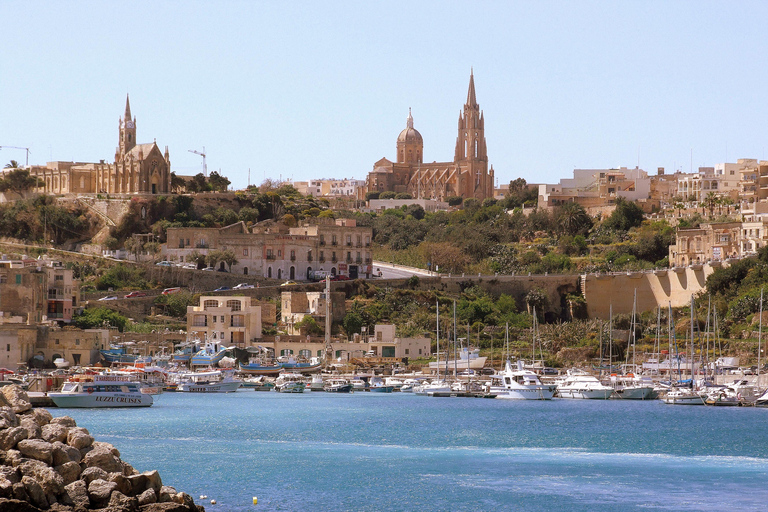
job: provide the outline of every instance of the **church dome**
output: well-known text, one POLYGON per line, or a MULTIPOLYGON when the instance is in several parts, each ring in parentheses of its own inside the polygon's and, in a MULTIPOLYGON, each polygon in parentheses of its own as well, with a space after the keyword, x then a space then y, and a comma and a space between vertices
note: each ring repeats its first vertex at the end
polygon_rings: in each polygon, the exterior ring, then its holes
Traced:
POLYGON ((397 142, 408 143, 424 143, 421 135, 415 128, 409 127, 401 132, 398 137, 397 142))

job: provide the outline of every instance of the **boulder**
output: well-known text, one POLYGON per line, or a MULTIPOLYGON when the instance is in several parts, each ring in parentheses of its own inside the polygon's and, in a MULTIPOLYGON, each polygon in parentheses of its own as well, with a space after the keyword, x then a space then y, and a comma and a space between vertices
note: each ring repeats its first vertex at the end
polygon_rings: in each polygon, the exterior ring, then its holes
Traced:
POLYGON ((20 386, 12 385, 7 386, 3 386, 0 391, 8 403, 12 408, 16 414, 22 413, 31 409, 32 409, 28 394, 20 386))
POLYGON ((17 448, 23 455, 43 462, 50 466, 53 462, 53 446, 51 443, 38 439, 25 439, 18 442, 17 448))
POLYGON ((4 460, 6 465, 11 466, 15 468, 23 461, 23 456, 17 449, 12 449, 5 452, 4 460))
POLYGON ((50 512, 78 512, 80 511, 76 511, 71 507, 57 502, 57 503, 52 504, 49 509, 50 512))
POLYGON ((88 485, 94 480, 98 479, 109 480, 109 474, 101 468, 92 467, 84 470, 81 474, 80 478, 85 481, 86 485, 88 485))
POLYGON ((28 434, 27 439, 39 439, 41 436, 41 428, 40 426, 33 417, 26 415, 21 415, 19 421, 19 426, 27 430, 28 434))
POLYGON ((35 479, 42 487, 46 494, 58 495, 63 492, 64 484, 64 480, 62 476, 44 463, 36 460, 28 460, 23 462, 19 466, 19 471, 22 476, 28 476, 35 479))
POLYGON ((154 489, 149 488, 137 497, 139 506, 147 505, 149 504, 156 503, 158 500, 157 494, 154 489))
POLYGON ((12 482, 3 476, 0 476, 0 498, 11 498, 13 495, 13 482, 12 482))
POLYGON ((128 463, 124 461, 121 461, 121 462, 123 466, 123 474, 126 476, 138 475, 139 473, 133 466, 128 463))
POLYGON ((24 485, 21 481, 13 484, 13 498, 19 500, 25 501, 29 502, 29 497, 24 485))
POLYGON ((204 512, 204 507, 198 507, 191 509, 187 506, 179 503, 171 502, 166 502, 164 503, 157 503, 146 505, 141 507, 141 512, 196 512, 194 511, 204 512))
POLYGON ((75 507, 88 508, 90 505, 90 500, 88 495, 87 484, 82 480, 77 480, 67 485, 64 490, 65 498, 65 502, 74 505, 75 507))
POLYGON ((98 446, 100 447, 96 447, 84 457, 83 462, 88 468, 93 467, 97 467, 102 469, 108 473, 117 472, 123 473, 123 466, 119 460, 111 451, 104 447, 98 446))
POLYGON ((34 408, 24 414, 34 418, 35 420, 41 427, 48 424, 54 418, 48 410, 41 408, 34 408))
POLYGON ((117 490, 125 495, 134 495, 137 493, 132 493, 132 485, 130 481, 121 473, 116 472, 114 473, 110 473, 108 480, 117 484, 118 485, 117 490))
POLYGON ((0 478, 6 479, 12 483, 16 483, 20 481, 20 477, 17 471, 14 467, 8 466, 0 466, 0 478))
POLYGON ((24 476, 21 481, 24 486, 28 496, 32 503, 36 506, 43 509, 47 509, 49 505, 46 495, 41 485, 33 478, 28 476, 24 476))
POLYGON ((117 490, 112 493, 108 506, 108 510, 111 512, 138 512, 138 502, 136 498, 126 496, 117 490))
POLYGON ((57 466, 71 461, 80 463, 81 458, 79 450, 71 446, 69 446, 59 441, 53 442, 53 465, 57 466))
POLYGON ((88 433, 86 429, 74 428, 69 430, 65 442, 70 446, 79 450, 92 446, 94 442, 94 438, 88 433))
POLYGON ((164 503, 173 501, 173 496, 177 495, 177 490, 171 486, 162 486, 158 494, 158 502, 164 503))
POLYGON ((113 492, 118 488, 116 483, 107 481, 102 479, 97 479, 92 481, 88 486, 88 495, 92 505, 98 509, 107 505, 113 492))
POLYGON ((68 433, 68 427, 57 423, 51 422, 41 428, 41 433, 40 437, 44 440, 52 443, 53 442, 58 441, 63 443, 67 443, 68 433))
POLYGON ((11 407, 7 405, 3 406, 0 406, 0 429, 18 426, 19 424, 18 419, 15 413, 11 407))
POLYGON ((13 427, 0 431, 0 449, 9 450, 16 447, 17 443, 22 440, 27 438, 28 433, 27 430, 21 427, 13 427))
POLYGON ((132 491, 130 492, 134 495, 138 495, 149 489, 153 489, 157 492, 160 492, 163 487, 159 473, 155 470, 149 472, 145 472, 137 475, 128 476, 127 478, 130 482, 132 486, 132 491))
POLYGON ((108 450, 116 457, 120 458, 120 453, 118 449, 111 444, 104 442, 94 441, 93 444, 94 449, 100 448, 108 450))
POLYGON ((61 465, 55 466, 54 469, 63 479, 63 482, 65 486, 79 479, 81 473, 81 469, 79 463, 73 461, 69 461, 61 465))
POLYGON ((51 419, 50 424, 57 424, 62 425, 66 427, 76 427, 76 421, 72 418, 68 416, 63 416, 59 417, 55 417, 51 419))
POLYGON ((189 510, 196 511, 197 507, 195 506, 194 501, 192 497, 186 493, 180 492, 173 497, 173 501, 177 503, 181 504, 188 508, 189 510))

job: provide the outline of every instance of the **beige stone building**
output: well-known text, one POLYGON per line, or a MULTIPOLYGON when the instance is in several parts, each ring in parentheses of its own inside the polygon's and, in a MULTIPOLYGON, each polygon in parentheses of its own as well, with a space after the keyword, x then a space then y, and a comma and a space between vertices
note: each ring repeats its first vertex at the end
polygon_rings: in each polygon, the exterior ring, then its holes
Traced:
POLYGON ((30 174, 42 180, 44 184, 43 189, 46 194, 166 194, 171 192, 170 183, 171 164, 167 145, 162 152, 156 142, 141 144, 136 143, 136 118, 131 115, 129 99, 127 97, 124 115, 119 121, 119 138, 113 164, 106 163, 104 159, 97 163, 53 161, 44 166, 33 166, 29 168, 30 174))
POLYGON ((267 312, 262 310, 263 305, 245 296, 201 296, 198 306, 187 306, 187 335, 205 341, 217 342, 227 346, 235 346, 241 348, 250 346, 262 339, 262 314, 267 312))
POLYGON ((669 246, 669 261, 671 267, 683 267, 689 265, 699 265, 712 261, 721 261, 730 258, 737 258, 742 256, 741 249, 741 239, 742 223, 738 222, 728 222, 730 223, 702 224, 697 228, 678 228, 676 235, 676 243, 669 246))
POLYGON ((99 350, 109 346, 111 332, 107 329, 89 329, 83 330, 70 327, 63 328, 43 328, 39 330, 37 346, 35 353, 41 356, 48 365, 58 358, 64 358, 73 366, 86 366, 95 364, 101 360, 99 350))
POLYGON ((42 267, 46 274, 47 282, 48 286, 46 316, 48 320, 55 320, 64 323, 70 323, 74 313, 80 306, 80 281, 73 278, 73 271, 56 262, 49 262, 46 266, 42 267))
MULTIPOLYGON (((291 229, 280 223, 268 223, 248 227, 242 222, 220 228, 168 228, 167 233, 167 243, 163 245, 161 253, 164 259, 181 262, 189 261, 190 255, 195 252, 206 254, 213 250, 232 250, 238 261, 231 268, 232 273, 278 279, 306 280, 312 270, 321 270, 353 278, 370 277, 372 270, 372 255, 371 251, 372 227, 357 226, 355 219, 331 219, 317 218, 291 229)), ((217 267, 230 270, 222 261, 217 267)))
POLYGON ((406 128, 397 137, 395 163, 384 157, 375 163, 372 171, 367 175, 367 191, 389 191, 410 193, 412 197, 440 200, 450 196, 483 199, 493 197, 494 185, 494 171, 491 165, 489 169, 486 141, 484 133, 484 116, 476 100, 474 77, 471 73, 467 99, 458 121, 458 133, 453 161, 425 163, 423 137, 414 127, 414 121, 409 109, 406 128))
POLYGON ((426 357, 430 357, 431 353, 431 340, 426 337, 411 338, 395 337, 395 326, 390 324, 382 325, 378 324, 374 326, 374 334, 366 339, 370 349, 376 357, 386 357, 407 358, 412 359, 426 357))
MULTIPOLYGON (((307 316, 313 317, 318 324, 324 328, 326 315, 326 292, 281 292, 281 321, 286 328, 289 335, 300 335, 300 330, 297 325, 307 316)), ((331 301, 328 306, 331 314, 332 323, 342 321, 346 313, 344 292, 331 292, 331 301)))

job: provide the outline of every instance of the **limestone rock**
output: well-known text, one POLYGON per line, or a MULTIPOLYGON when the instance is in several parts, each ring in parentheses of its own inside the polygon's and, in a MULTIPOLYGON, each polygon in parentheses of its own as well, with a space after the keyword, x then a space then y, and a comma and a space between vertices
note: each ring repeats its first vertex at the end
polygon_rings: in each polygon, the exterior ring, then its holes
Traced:
POLYGON ((17 443, 17 448, 23 455, 43 462, 50 466, 53 462, 53 446, 51 443, 38 439, 24 439, 17 443))
POLYGON ((149 472, 145 472, 138 475, 127 476, 127 478, 130 482, 132 486, 132 494, 138 495, 149 489, 153 489, 157 492, 160 492, 163 487, 159 473, 155 470, 149 472))
POLYGON ((123 474, 126 476, 138 475, 139 473, 133 466, 128 463, 124 461, 121 461, 121 462, 123 466, 123 474))
POLYGON ((88 495, 92 505, 98 508, 106 506, 109 502, 111 495, 117 488, 117 483, 111 482, 101 479, 95 479, 88 486, 88 495))
POLYGON ((60 495, 64 487, 64 478, 44 463, 36 460, 28 460, 19 464, 19 471, 22 476, 28 476, 34 478, 42 487, 46 494, 60 495))
POLYGON ((20 386, 12 385, 7 386, 3 386, 0 391, 14 411, 17 414, 30 410, 32 407, 27 393, 20 386))
POLYGON ((155 490, 150 488, 145 491, 138 496, 138 503, 140 506, 155 503, 158 501, 157 492, 156 494, 155 490))
POLYGON ((34 408, 29 411, 25 414, 35 419, 35 420, 41 427, 48 424, 54 418, 48 410, 41 408, 34 408))
POLYGON ((0 466, 0 478, 4 478, 12 483, 16 483, 20 481, 20 478, 15 468, 10 466, 0 466))
POLYGON ((29 497, 32 503, 36 506, 43 509, 47 509, 49 504, 42 486, 33 478, 28 476, 24 476, 21 482, 24 486, 29 497))
POLYGON ((26 500, 14 499, 10 499, 0 498, 0 509, 4 512, 40 512, 40 509, 27 502, 26 500))
POLYGON ((94 439, 91 435, 87 433, 87 430, 84 432, 79 429, 70 429, 67 435, 65 442, 70 446, 79 450, 89 447, 94 443, 94 439))
POLYGON ((12 482, 3 476, 0 476, 0 498, 11 498, 13 495, 13 482, 12 482))
POLYGON ((81 469, 79 463, 73 461, 69 461, 61 465, 55 466, 54 469, 58 474, 62 476, 63 482, 65 486, 73 482, 79 478, 81 473, 81 469))
POLYGON ((111 512, 114 510, 114 512, 138 512, 138 502, 136 498, 126 496, 117 490, 112 493, 108 506, 108 510, 111 512))
POLYGON ((71 446, 69 446, 59 441, 53 442, 53 464, 57 466, 71 461, 80 463, 81 457, 79 450, 71 446))
POLYGON ((98 467, 109 473, 116 472, 121 472, 122 474, 123 466, 119 460, 111 451, 104 447, 98 446, 100 447, 96 447, 84 457, 83 461, 87 467, 98 467))
POLYGON ((81 478, 88 485, 94 480, 98 479, 109 480, 109 474, 101 468, 95 467, 90 467, 81 472, 81 478))
POLYGON ((26 439, 28 434, 27 430, 21 427, 13 427, 0 431, 0 449, 7 450, 14 448, 19 441, 26 439))
POLYGON ((175 495, 173 499, 174 502, 179 503, 183 505, 189 509, 194 511, 198 509, 197 508, 194 503, 194 501, 192 497, 186 493, 180 492, 175 495))
POLYGON ((68 427, 57 423, 51 422, 41 428, 41 438, 46 441, 51 442, 59 441, 66 444, 68 436, 68 427))
POLYGON ((141 507, 141 512, 192 512, 196 511, 200 512, 204 512, 204 507, 198 507, 191 509, 183 504, 172 502, 166 502, 164 503, 157 503, 146 505, 141 507))
POLYGON ((93 444, 94 449, 100 448, 108 450, 116 457, 119 458, 120 454, 119 450, 111 444, 104 442, 94 441, 93 444))
POLYGON ((15 413, 11 407, 7 405, 3 405, 5 406, 0 406, 0 429, 18 426, 19 424, 18 419, 15 413))
POLYGON ((49 511, 52 512, 75 512, 75 511, 72 507, 59 503, 55 503, 50 506, 49 511))
POLYGON ((15 468, 23 461, 23 456, 18 450, 12 449, 6 451, 4 458, 5 464, 11 466, 15 468))
POLYGON ((128 495, 134 495, 137 493, 132 493, 132 483, 121 473, 116 472, 114 473, 110 473, 108 480, 117 484, 118 485, 117 490, 123 494, 128 495))
POLYGON ((57 424, 62 425, 66 427, 77 427, 76 423, 74 419, 68 416, 63 416, 54 418, 49 422, 52 424, 57 424))
POLYGON ((82 480, 76 480, 76 481, 66 486, 64 491, 68 503, 70 503, 76 507, 88 508, 90 504, 87 487, 86 483, 82 480))
POLYGON ((25 488, 24 483, 18 482, 13 484, 13 498, 19 500, 25 501, 29 501, 29 497, 25 488))
POLYGON ((27 430, 28 434, 27 439, 39 439, 41 436, 41 428, 35 419, 35 418, 28 415, 20 416, 19 425, 23 428, 27 430))

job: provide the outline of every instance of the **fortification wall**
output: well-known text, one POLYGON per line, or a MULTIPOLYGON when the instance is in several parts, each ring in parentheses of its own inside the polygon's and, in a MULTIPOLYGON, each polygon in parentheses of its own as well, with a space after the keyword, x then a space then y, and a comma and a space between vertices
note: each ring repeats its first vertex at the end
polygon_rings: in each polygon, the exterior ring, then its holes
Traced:
POLYGON ((590 318, 608 319, 611 306, 614 314, 632 313, 634 293, 637 290, 637 311, 641 312, 654 310, 658 307, 680 307, 689 304, 692 294, 697 294, 706 289, 705 284, 707 277, 714 272, 714 268, 707 264, 701 266, 660 270, 645 272, 633 272, 618 274, 590 274, 582 276, 582 291, 587 303, 587 312, 590 318))

